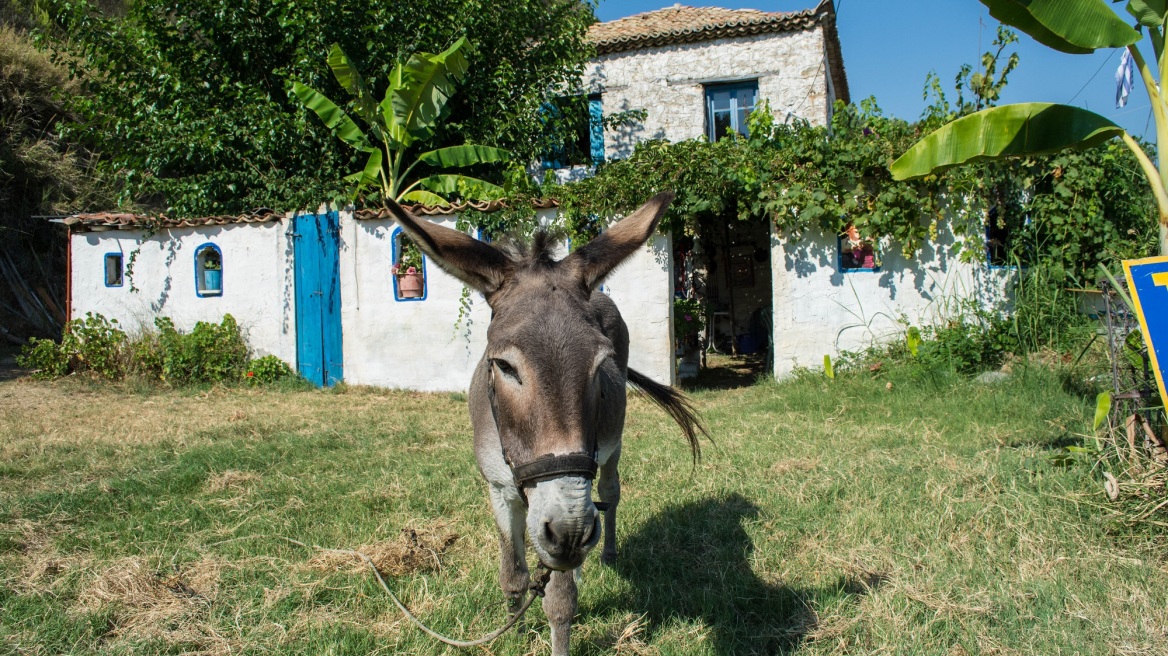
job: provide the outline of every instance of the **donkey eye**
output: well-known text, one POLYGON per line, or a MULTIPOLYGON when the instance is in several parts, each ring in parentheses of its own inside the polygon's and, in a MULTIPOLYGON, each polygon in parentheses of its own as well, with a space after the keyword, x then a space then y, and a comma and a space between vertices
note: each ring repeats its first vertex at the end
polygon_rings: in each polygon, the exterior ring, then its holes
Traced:
POLYGON ((493 359, 492 361, 502 375, 512 379, 519 384, 523 384, 516 369, 507 361, 500 359, 493 359))

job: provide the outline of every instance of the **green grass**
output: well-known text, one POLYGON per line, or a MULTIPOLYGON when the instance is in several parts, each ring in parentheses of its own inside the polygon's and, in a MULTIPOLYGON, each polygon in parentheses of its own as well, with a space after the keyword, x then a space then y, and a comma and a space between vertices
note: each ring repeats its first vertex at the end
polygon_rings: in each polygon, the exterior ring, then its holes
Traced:
MULTIPOLYGON (((809 375, 790 382, 694 393, 714 440, 694 470, 685 444, 665 415, 640 398, 632 401, 626 430, 618 564, 605 569, 593 555, 585 566, 573 654, 1154 654, 1168 645, 1168 573, 1164 537, 1157 528, 1123 529, 1096 507, 1105 502, 1098 471, 1054 457, 1088 428, 1092 403, 1066 389, 1057 373, 1031 366, 1000 385, 981 385, 946 374, 892 367, 876 376, 842 373, 833 381, 809 375)), ((464 397, 350 388, 334 391, 220 389, 186 391, 19 381, 0 384, 0 653, 454 654, 408 625, 359 564, 268 539, 219 542, 240 536, 281 535, 328 547, 361 548, 374 555, 403 599, 435 628, 458 637, 477 637, 499 626, 505 609, 496 581, 497 544, 484 486, 475 471, 464 397)), ((536 603, 527 635, 505 635, 489 654, 547 654, 547 624, 536 603)))

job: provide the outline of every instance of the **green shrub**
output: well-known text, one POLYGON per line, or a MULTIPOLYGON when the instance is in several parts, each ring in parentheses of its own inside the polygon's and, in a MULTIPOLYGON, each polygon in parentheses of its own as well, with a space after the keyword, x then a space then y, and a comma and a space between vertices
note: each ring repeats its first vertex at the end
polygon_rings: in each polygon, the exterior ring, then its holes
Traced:
POLYGON ((243 378, 248 364, 248 348, 233 317, 228 313, 219 324, 198 321, 190 333, 178 332, 170 318, 160 317, 154 321, 158 331, 158 356, 150 355, 150 362, 160 362, 161 379, 174 385, 239 380, 243 378))
POLYGON ((50 379, 64 376, 69 373, 70 358, 56 341, 48 339, 30 338, 29 343, 22 348, 22 352, 16 359, 18 365, 31 371, 31 376, 38 379, 50 379))
POLYGON ((272 384, 297 375, 286 362, 273 355, 268 355, 253 360, 248 363, 246 377, 250 384, 272 384))
POLYGON ((1017 342, 1007 321, 984 312, 979 312, 972 316, 964 316, 940 326, 927 327, 922 330, 917 359, 926 366, 946 367, 963 374, 972 374, 998 368, 1008 354, 1016 351, 1017 342))
POLYGON ((33 339, 23 349, 17 361, 20 366, 34 370, 33 375, 40 378, 54 378, 77 372, 89 371, 109 380, 121 380, 126 373, 128 361, 128 338, 125 332, 118 328, 116 320, 109 320, 100 314, 87 313, 85 318, 71 321, 66 325, 61 342, 33 339))
POLYGON ((51 340, 31 339, 17 359, 19 365, 32 371, 32 376, 44 379, 57 378, 71 373, 89 371, 109 380, 121 380, 131 373, 145 378, 177 385, 217 382, 235 382, 258 377, 261 383, 273 382, 294 374, 288 366, 271 355, 250 362, 248 348, 237 323, 231 315, 225 315, 221 323, 198 322, 189 333, 179 332, 170 318, 160 317, 155 320, 156 333, 147 332, 132 341, 117 325, 117 320, 109 320, 100 314, 88 313, 85 318, 68 322, 60 344, 51 340), (245 377, 247 371, 255 371, 257 376, 245 377))

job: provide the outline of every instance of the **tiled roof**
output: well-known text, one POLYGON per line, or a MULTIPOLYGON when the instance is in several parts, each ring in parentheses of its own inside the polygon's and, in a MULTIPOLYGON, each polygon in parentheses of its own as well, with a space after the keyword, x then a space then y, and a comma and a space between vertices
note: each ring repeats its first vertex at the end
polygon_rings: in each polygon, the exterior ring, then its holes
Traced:
POLYGON ((589 38, 600 55, 638 49, 768 33, 808 30, 822 23, 825 27, 828 54, 838 97, 847 103, 849 96, 835 21, 836 16, 832 0, 822 0, 816 8, 795 12, 772 12, 749 9, 734 10, 717 7, 694 7, 679 5, 592 25, 589 31, 589 38))
MULTIPOLYGON (((265 208, 238 215, 223 215, 194 218, 173 218, 163 215, 154 215, 108 212, 77 214, 58 221, 78 231, 93 231, 139 229, 151 227, 156 228, 179 228, 212 226, 247 223, 262 223, 283 219, 287 214, 265 208)), ((485 212, 493 212, 506 208, 506 201, 466 201, 440 206, 406 205, 407 209, 417 215, 431 216, 456 214, 469 209, 485 212)), ((356 219, 392 218, 387 210, 380 208, 363 208, 355 212, 356 219)), ((544 209, 558 207, 558 201, 554 199, 540 199, 532 202, 535 209, 544 209)))
MULTIPOLYGON (((507 201, 494 200, 496 201, 465 201, 450 205, 427 206, 421 205, 405 205, 404 207, 415 215, 435 216, 440 215, 453 215, 469 209, 485 212, 495 212, 507 207, 507 201)), ((359 220, 382 219, 393 218, 387 209, 381 208, 364 208, 356 211, 354 216, 359 220)), ((555 199, 538 199, 531 201, 534 209, 548 209, 558 207, 560 203, 555 199)))
POLYGON ((285 214, 266 208, 239 215, 222 215, 193 218, 172 218, 165 215, 151 215, 110 212, 86 213, 69 216, 59 222, 76 229, 96 231, 153 227, 158 228, 193 227, 212 226, 242 223, 262 223, 283 218, 285 214))

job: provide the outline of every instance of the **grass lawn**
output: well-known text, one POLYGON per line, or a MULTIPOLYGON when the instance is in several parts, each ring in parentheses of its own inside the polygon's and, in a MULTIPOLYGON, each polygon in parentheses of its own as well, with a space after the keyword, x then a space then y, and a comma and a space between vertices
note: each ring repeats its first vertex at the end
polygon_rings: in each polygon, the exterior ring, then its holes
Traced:
MULTIPOLYGON (((626 428, 618 565, 605 569, 593 553, 584 569, 579 616, 573 632, 574 654, 1168 654, 1168 553, 1162 529, 1123 530, 1096 507, 1106 502, 1099 472, 1052 458, 1087 430, 1092 403, 1064 389, 1056 373, 1032 367, 995 386, 899 369, 693 393, 715 440, 694 470, 683 440, 664 414, 635 397, 626 428)), ((359 562, 268 539, 221 541, 243 536, 283 535, 323 546, 361 549, 372 556, 407 603, 431 625, 456 637, 477 637, 499 626, 505 611, 496 580, 497 544, 484 486, 474 468, 469 423, 463 397, 351 388, 332 391, 226 389, 170 391, 69 381, 44 383, 0 382, 0 653, 453 654, 405 622, 359 562)), ((547 654, 546 623, 537 603, 526 635, 507 635, 479 654, 547 654)))

